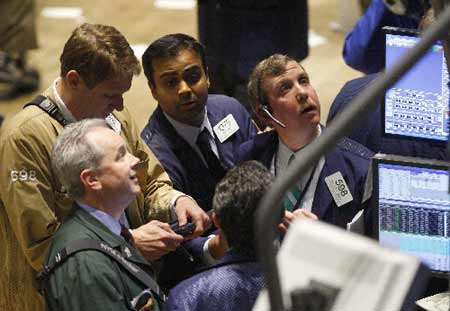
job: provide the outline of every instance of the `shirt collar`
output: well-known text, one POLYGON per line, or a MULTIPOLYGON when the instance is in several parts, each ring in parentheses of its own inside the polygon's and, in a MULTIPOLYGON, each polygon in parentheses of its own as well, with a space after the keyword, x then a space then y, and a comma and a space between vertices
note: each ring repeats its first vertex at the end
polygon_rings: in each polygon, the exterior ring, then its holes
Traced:
POLYGON ((164 115, 172 126, 173 126, 176 132, 183 138, 192 146, 196 146, 197 139, 199 134, 206 128, 211 136, 214 137, 212 127, 207 115, 207 109, 205 106, 205 113, 202 124, 198 127, 192 126, 178 121, 174 119, 166 113, 162 111, 164 115))
MULTIPOLYGON (((274 164, 275 166, 275 174, 279 174, 286 171, 291 157, 293 155, 297 156, 302 149, 300 149, 295 152, 291 150, 283 143, 279 137, 278 138, 279 142, 274 164)), ((309 177, 312 173, 312 169, 311 167, 301 179, 300 177, 299 184, 305 186, 302 184, 306 183, 309 177)), ((321 128, 319 124, 316 139, 321 135, 321 128)))
POLYGON ((53 95, 54 96, 56 105, 66 121, 70 123, 76 122, 77 121, 73 115, 69 110, 61 98, 57 91, 56 85, 61 81, 61 77, 58 77, 58 78, 54 80, 52 87, 53 95))
POLYGON ((94 208, 86 204, 77 201, 77 203, 80 207, 107 227, 110 231, 119 236, 120 236, 122 226, 128 227, 128 223, 126 219, 125 213, 123 213, 118 222, 115 218, 108 214, 100 210, 94 208))
MULTIPOLYGON (((278 140, 279 142, 276 157, 276 163, 275 163, 277 172, 278 171, 285 171, 289 163, 289 159, 290 159, 292 155, 298 155, 302 149, 302 148, 294 152, 287 147, 282 141, 278 136, 278 140)), ((316 138, 315 139, 319 137, 321 134, 321 128, 319 124, 316 138)))

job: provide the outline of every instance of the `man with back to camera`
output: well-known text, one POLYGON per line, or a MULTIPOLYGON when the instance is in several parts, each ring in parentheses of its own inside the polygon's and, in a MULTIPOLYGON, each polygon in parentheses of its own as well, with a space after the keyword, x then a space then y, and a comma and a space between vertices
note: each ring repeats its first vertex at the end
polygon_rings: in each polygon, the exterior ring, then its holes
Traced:
POLYGON ((52 236, 71 209, 73 201, 66 196, 66 192, 50 168, 50 152, 54 142, 66 124, 86 118, 94 117, 105 118, 113 129, 125 139, 129 151, 141 160, 136 170, 142 192, 126 210, 127 220, 131 228, 136 228, 132 233, 135 245, 148 260, 156 260, 169 251, 174 250, 182 240, 165 225, 146 224, 151 218, 167 222, 171 217, 170 206, 174 206, 180 224, 184 224, 188 216, 196 225, 195 237, 201 233, 209 221, 207 215, 188 197, 173 189, 166 173, 153 154, 141 140, 136 125, 129 112, 124 106, 122 95, 131 87, 132 77, 140 72, 140 65, 128 43, 121 33, 111 26, 84 24, 75 29, 65 45, 61 58, 61 75, 35 102, 42 106, 30 105, 3 124, 0 135, 0 234, 0 241, 4 248, 0 255, 0 262, 3 273, 0 286, 0 310, 44 310, 43 299, 34 287, 34 272, 42 268, 52 236))
POLYGON ((255 161, 248 161, 229 170, 223 179, 217 185, 213 201, 213 220, 220 231, 219 236, 223 243, 227 244, 229 248, 224 257, 216 263, 190 278, 183 281, 171 290, 165 309, 170 310, 183 310, 187 311, 204 310, 229 310, 238 311, 251 310, 260 290, 264 285, 263 271, 256 256, 254 229, 254 223, 255 215, 262 197, 267 192, 273 181, 273 175, 262 164, 255 161))
MULTIPOLYGON (((320 105, 318 97, 305 70, 299 63, 287 56, 275 54, 260 62, 255 68, 250 76, 248 88, 252 106, 258 116, 268 125, 274 128, 274 131, 266 132, 257 136, 242 145, 239 156, 241 161, 252 159, 259 160, 276 175, 283 174, 301 150, 319 136, 322 130, 320 123, 320 105)), ((373 153, 357 143, 348 139, 344 139, 337 144, 335 149, 324 156, 307 172, 287 194, 283 204, 287 212, 286 217, 289 221, 299 213, 310 212, 316 215, 319 219, 345 228, 357 213, 367 205, 368 199, 364 192, 366 178, 370 159, 373 153)))
MULTIPOLYGON (((63 257, 64 251, 72 249, 74 242, 78 243, 84 239, 101 243, 119 252, 126 261, 139 267, 148 278, 153 278, 151 265, 127 239, 123 227, 126 208, 141 192, 136 169, 140 160, 129 152, 124 138, 110 128, 104 119, 85 119, 68 125, 57 139, 51 157, 53 171, 67 191, 70 198, 74 200, 74 206, 69 215, 53 237, 47 264, 50 268, 59 259, 63 257)), ((152 307, 144 310, 160 310, 163 298, 156 283, 150 281, 151 288, 149 295, 137 305, 135 298, 150 286, 135 279, 135 274, 126 269, 117 261, 98 250, 84 249, 77 252, 70 253, 48 272, 43 286, 49 310, 85 310, 138 310, 150 300, 152 307)))

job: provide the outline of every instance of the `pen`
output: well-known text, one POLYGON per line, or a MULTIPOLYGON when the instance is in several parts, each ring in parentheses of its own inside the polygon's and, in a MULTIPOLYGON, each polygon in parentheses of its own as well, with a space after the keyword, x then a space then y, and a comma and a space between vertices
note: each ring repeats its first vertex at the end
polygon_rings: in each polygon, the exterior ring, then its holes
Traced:
POLYGON ((191 262, 194 262, 194 259, 192 255, 184 246, 181 245, 177 248, 177 252, 178 251, 184 256, 191 262))

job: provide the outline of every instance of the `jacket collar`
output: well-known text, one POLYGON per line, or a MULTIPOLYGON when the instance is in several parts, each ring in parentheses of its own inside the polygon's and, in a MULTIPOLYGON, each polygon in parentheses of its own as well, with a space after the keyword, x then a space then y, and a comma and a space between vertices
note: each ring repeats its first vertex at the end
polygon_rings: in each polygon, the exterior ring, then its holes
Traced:
POLYGON ((200 269, 199 269, 195 272, 198 273, 205 271, 210 270, 224 266, 236 264, 249 263, 257 264, 259 263, 256 258, 242 255, 237 253, 232 250, 229 250, 222 258, 215 263, 207 267, 200 269))
POLYGON ((137 249, 129 244, 122 238, 118 236, 113 233, 104 225, 94 217, 82 209, 75 203, 74 206, 74 217, 101 240, 105 242, 110 246, 115 249, 121 252, 122 255, 127 259, 138 264, 145 265, 151 267, 150 263, 141 255, 137 249))
MULTIPOLYGON (((344 179, 346 176, 346 171, 341 169, 346 166, 342 155, 334 149, 325 155, 325 163, 319 178, 313 201, 313 208, 312 212, 316 214, 321 220, 327 211, 330 205, 333 204, 333 199, 329 190, 325 182, 325 177, 326 177, 338 171, 342 172, 344 179)), ((245 143, 243 146, 244 151, 252 150, 252 154, 241 160, 257 159, 261 162, 269 169, 274 155, 278 147, 278 134, 274 131, 269 131, 255 136, 253 140, 245 143)), ((327 129, 320 127, 323 131, 327 129)))
MULTIPOLYGON (((149 122, 151 125, 150 130, 159 133, 163 133, 165 137, 165 142, 171 150, 184 150, 188 148, 192 149, 185 139, 180 136, 172 125, 167 119, 159 105, 158 105, 153 114, 150 120, 154 119, 155 122, 149 122)), ((209 120, 210 124, 212 128, 220 121, 219 116, 214 114, 211 109, 207 109, 207 116, 209 120)), ((223 154, 222 145, 214 134, 213 136, 219 153, 220 158, 223 159, 222 152, 223 154)), ((223 143, 226 144, 227 140, 223 143)))

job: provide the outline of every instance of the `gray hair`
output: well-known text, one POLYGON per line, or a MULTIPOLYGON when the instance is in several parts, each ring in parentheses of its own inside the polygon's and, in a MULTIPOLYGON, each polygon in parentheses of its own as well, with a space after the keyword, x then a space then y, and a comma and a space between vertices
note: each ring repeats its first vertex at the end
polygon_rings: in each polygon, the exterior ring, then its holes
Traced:
POLYGON ((85 190, 84 186, 80 179, 80 174, 84 169, 93 168, 98 168, 100 162, 103 156, 103 150, 87 138, 87 134, 95 128, 110 128, 104 119, 85 119, 80 121, 67 125, 62 133, 58 137, 54 146, 51 157, 52 168, 63 187, 67 190, 69 197, 75 200, 83 198, 85 190))

